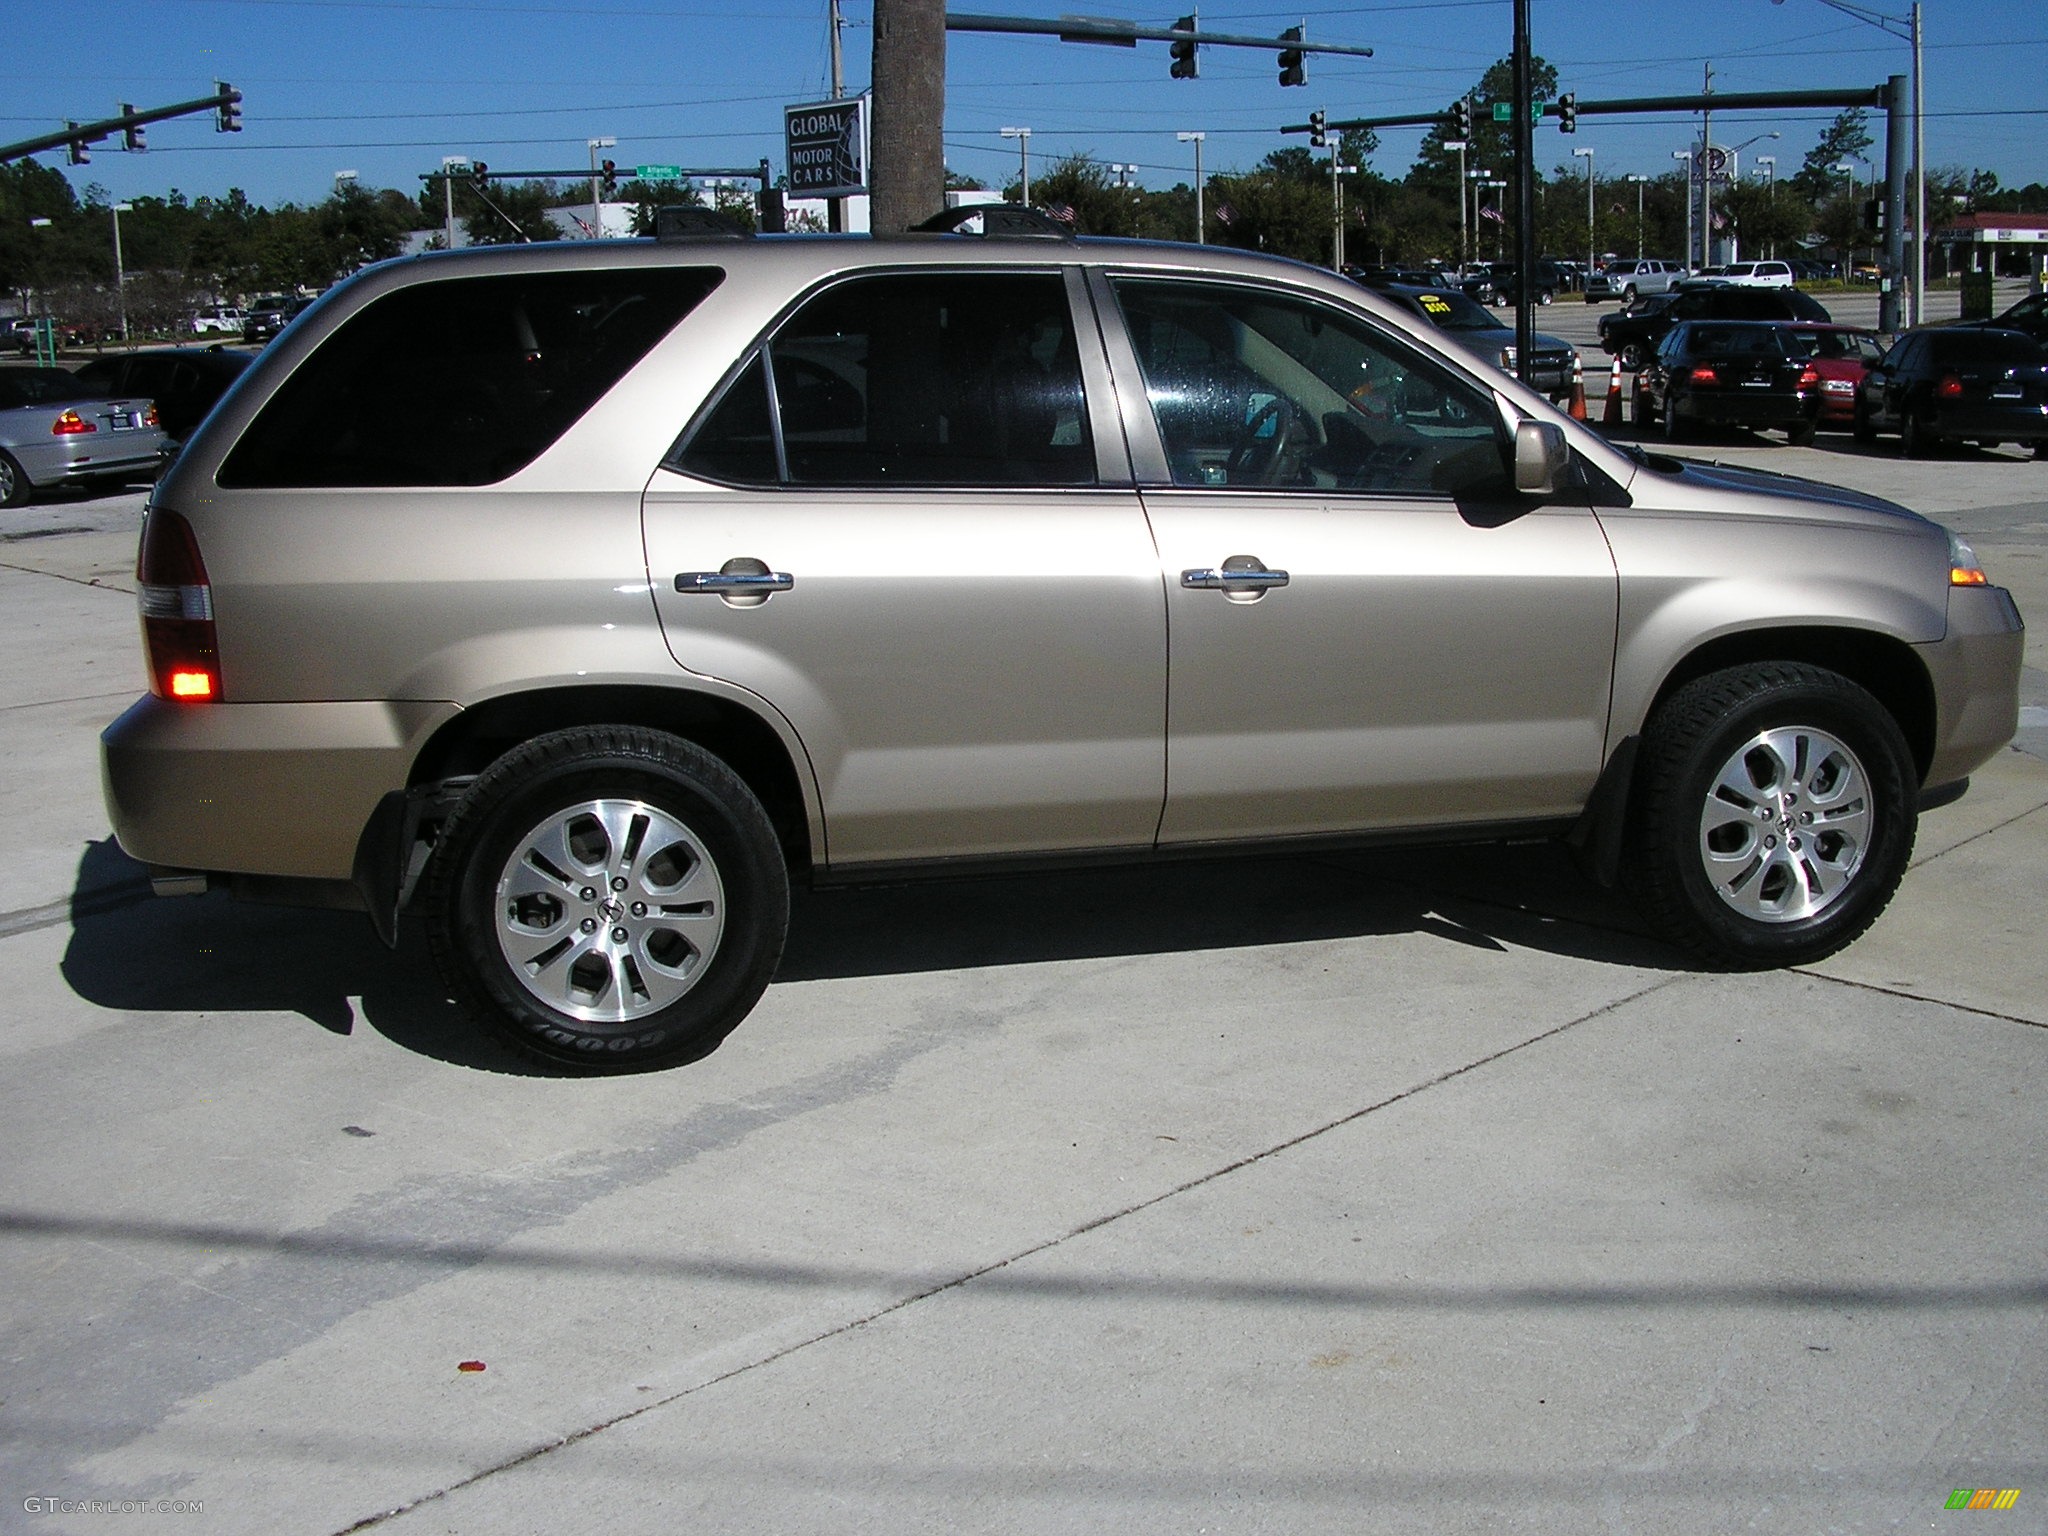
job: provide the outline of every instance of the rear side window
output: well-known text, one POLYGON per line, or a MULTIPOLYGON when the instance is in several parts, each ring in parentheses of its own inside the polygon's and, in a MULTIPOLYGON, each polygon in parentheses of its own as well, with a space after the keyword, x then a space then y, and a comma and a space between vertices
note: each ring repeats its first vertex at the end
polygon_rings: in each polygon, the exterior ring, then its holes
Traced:
POLYGON ((224 462, 218 481, 235 488, 482 485, 498 481, 529 464, 551 445, 720 282, 717 269, 634 268, 516 273, 421 283, 384 295, 348 320, 276 390, 224 462))

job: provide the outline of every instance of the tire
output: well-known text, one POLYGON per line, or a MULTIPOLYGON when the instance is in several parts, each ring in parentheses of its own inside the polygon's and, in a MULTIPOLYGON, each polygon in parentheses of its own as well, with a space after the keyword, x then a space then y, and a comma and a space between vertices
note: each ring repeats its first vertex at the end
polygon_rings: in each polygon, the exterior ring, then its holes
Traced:
POLYGON ((1634 396, 1634 424, 1641 428, 1656 424, 1658 417, 1657 408, 1648 391, 1638 383, 1634 396))
POLYGON ((1625 879, 1658 930, 1717 969, 1756 969, 1812 962, 1838 951, 1866 930, 1890 901, 1906 868, 1916 829, 1917 780, 1905 741, 1896 723, 1871 695, 1843 676, 1805 664, 1777 661, 1721 671, 1687 683, 1658 708, 1645 728, 1631 807, 1625 879))
POLYGON ((2032 457, 2036 460, 2048 460, 2048 440, 2035 441, 2032 447, 2032 457))
POLYGON ((502 756, 477 779, 445 826, 435 855, 426 902, 433 952, 458 1002, 477 1023, 532 1057, 590 1074, 651 1070, 697 1059, 714 1049, 758 1002, 780 958, 789 912, 788 870, 768 816, 752 792, 725 764, 693 744, 662 733, 622 725, 567 730, 538 738, 502 756))
POLYGON ((1631 342, 1625 344, 1620 351, 1619 360, 1624 369, 1631 372, 1639 371, 1644 363, 1644 352, 1640 343, 1631 342))
POLYGON ((1671 444, 1683 441, 1687 435, 1686 429, 1681 423, 1668 395, 1661 413, 1664 439, 1671 444))
POLYGON ((32 488, 27 476, 17 461, 4 451, 0 451, 0 508, 9 508, 19 505, 27 500, 32 488))
POLYGON ((1623 291, 1622 298, 1625 307, 1633 307, 1638 297, 1638 292, 1635 284, 1629 284, 1623 291))
POLYGON ((1877 438, 1877 432, 1870 419, 1868 411, 1862 401, 1858 400, 1853 407, 1852 422, 1852 437, 1858 444, 1867 445, 1874 444, 1877 438))
POLYGON ((1942 440, 1923 425, 1918 415, 1909 409, 1901 415, 1901 451, 1905 458, 1925 458, 1934 456, 1942 447, 1942 440))
POLYGON ((1818 428, 1817 423, 1812 421, 1805 421, 1793 425, 1787 429, 1788 446, 1812 446, 1816 440, 1818 428))

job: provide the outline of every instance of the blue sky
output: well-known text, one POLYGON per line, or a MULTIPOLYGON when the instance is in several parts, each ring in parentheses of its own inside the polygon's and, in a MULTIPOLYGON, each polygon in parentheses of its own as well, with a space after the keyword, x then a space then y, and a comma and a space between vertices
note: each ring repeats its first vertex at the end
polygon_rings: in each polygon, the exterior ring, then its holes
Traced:
MULTIPOLYGON (((218 77, 245 92, 244 133, 215 134, 209 115, 153 125, 142 155, 102 144, 87 167, 64 168, 79 189, 96 182, 116 197, 243 190, 258 203, 322 200, 337 169, 357 170, 364 185, 412 188, 444 155, 467 154, 508 170, 585 166, 589 136, 616 136, 619 164, 782 165, 781 106, 828 95, 826 0, 147 0, 96 0, 89 5, 10 4, 10 76, 0 140, 18 140, 76 121, 207 95, 218 77)), ((1034 165, 1065 152, 1139 165, 1141 182, 1158 188, 1191 178, 1190 150, 1175 131, 1205 131, 1205 171, 1247 168, 1286 140, 1276 130, 1320 107, 1336 118, 1437 110, 1509 50, 1510 0, 1388 0, 1305 11, 1247 0, 1212 0, 1203 28, 1261 35, 1304 22, 1312 40, 1372 45, 1373 59, 1311 58, 1306 89, 1279 88, 1270 53, 1205 49, 1199 81, 1170 81, 1165 44, 1106 49, 1017 36, 951 35, 945 136, 949 165, 995 185, 1015 172, 1017 149, 998 129, 1028 125, 1034 165)), ((1534 46, 1584 99, 1696 91, 1710 61, 1717 92, 1861 86, 1910 70, 1906 43, 1815 0, 1534 0, 1534 46)), ((2008 185, 2048 180, 2048 7, 2039 0, 1925 0, 1928 163, 1991 169, 2008 185)), ((1590 147, 1599 175, 1665 172, 1698 123, 1587 117, 1574 139, 1540 131, 1537 152, 1546 169, 1590 147)), ((1796 168, 1831 113, 1717 114, 1718 143, 1779 132, 1747 153, 1776 153, 1781 175, 1796 168)), ((846 82, 855 91, 868 81, 872 0, 844 0, 846 82)), ((1082 8, 1070 0, 959 0, 958 10, 1049 17, 1082 8)), ((1388 130, 1374 166, 1397 176, 1412 159, 1419 131, 1388 130)), ((1084 11, 1169 26, 1177 15, 1092 0, 1084 11)), ((1875 9, 1904 16, 1909 0, 1886 0, 1875 9)))

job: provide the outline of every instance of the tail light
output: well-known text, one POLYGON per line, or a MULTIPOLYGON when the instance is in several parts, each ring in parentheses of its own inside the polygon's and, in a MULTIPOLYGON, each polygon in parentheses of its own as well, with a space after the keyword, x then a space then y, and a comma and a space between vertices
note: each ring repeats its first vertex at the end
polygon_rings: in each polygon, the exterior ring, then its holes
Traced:
POLYGON ((1709 366, 1695 366, 1690 371, 1689 380, 1694 386, 1705 385, 1717 385, 1719 381, 1717 371, 1709 366))
POLYGON ((64 436, 93 433, 98 430, 96 423, 83 417, 74 409, 65 409, 53 423, 51 429, 53 435, 64 436))
POLYGON ((1801 373, 1798 380, 1797 388, 1801 390, 1809 390, 1818 386, 1820 382, 1820 376, 1815 368, 1807 367, 1801 373))
POLYGON ((156 405, 152 402, 147 408, 143 417, 144 425, 151 428, 160 427, 160 417, 156 405))
POLYGON ((163 698, 198 702, 221 700, 222 692, 211 588, 194 532, 186 519, 176 512, 152 506, 145 517, 138 567, 138 599, 152 692, 163 698))
POLYGON ((1963 384, 1958 376, 1951 374, 1941 379, 1934 391, 1936 397, 1942 399, 1959 399, 1963 393, 1963 384))

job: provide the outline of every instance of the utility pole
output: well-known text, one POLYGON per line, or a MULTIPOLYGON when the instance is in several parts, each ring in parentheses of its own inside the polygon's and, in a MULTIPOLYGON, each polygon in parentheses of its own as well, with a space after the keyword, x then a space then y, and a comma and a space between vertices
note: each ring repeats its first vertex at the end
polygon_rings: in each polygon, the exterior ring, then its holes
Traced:
MULTIPOLYGON (((1701 225, 1702 267, 1713 265, 1712 184, 1714 172, 1710 107, 1702 106, 1702 145, 1698 164, 1701 180, 1701 225)), ((1711 96, 1713 74, 1710 61, 1704 65, 1703 96, 1711 96)))
MULTIPOLYGON (((829 43, 831 78, 831 99, 835 101, 844 99, 844 82, 842 40, 843 22, 839 0, 829 0, 828 16, 830 37, 829 43)), ((827 198, 827 228, 830 233, 843 233, 845 228, 845 200, 840 197, 827 198)))
POLYGON ((452 189, 454 179, 453 172, 460 167, 467 167, 472 163, 466 156, 444 156, 442 161, 445 208, 445 249, 452 250, 456 248, 452 189))
POLYGON ((904 231, 944 207, 944 167, 942 131, 945 92, 946 26, 944 0, 876 0, 873 22, 872 78, 874 107, 871 177, 871 223, 874 234, 886 235, 904 231))
POLYGON ((132 211, 132 203, 118 202, 111 206, 113 230, 113 244, 117 281, 117 290, 123 343, 130 341, 130 330, 125 291, 125 276, 120 231, 120 214, 132 211))
POLYGON ((1195 221, 1196 243, 1205 244, 1205 218, 1202 161, 1202 148, 1207 134, 1203 131, 1184 131, 1176 133, 1177 141, 1192 143, 1194 147, 1195 209, 1195 221))
POLYGON ((592 239, 602 238, 603 230, 599 176, 598 153, 599 149, 615 147, 617 139, 607 136, 587 139, 591 166, 590 183, 592 210, 592 239))
POLYGON ((1695 157, 1691 150, 1672 151, 1673 159, 1684 161, 1686 169, 1684 175, 1685 241, 1680 266, 1689 271, 1693 270, 1693 213, 1694 203, 1692 183, 1695 157))
POLYGON ((1469 140, 1451 140, 1443 147, 1457 150, 1459 164, 1458 187, 1460 202, 1460 223, 1459 266, 1461 279, 1470 260, 1467 212, 1468 197, 1466 160, 1469 140))
POLYGON ((1516 187, 1517 317, 1516 326, 1517 376, 1526 386, 1530 381, 1535 342, 1534 316, 1535 196, 1533 169, 1533 126, 1531 116, 1533 97, 1530 21, 1531 0, 1514 0, 1512 137, 1518 174, 1516 187))
POLYGON ((1020 204, 1028 207, 1030 203, 1030 192, 1028 146, 1032 131, 1029 126, 1006 126, 999 130, 1000 136, 1006 139, 1018 139, 1020 147, 1020 204))

